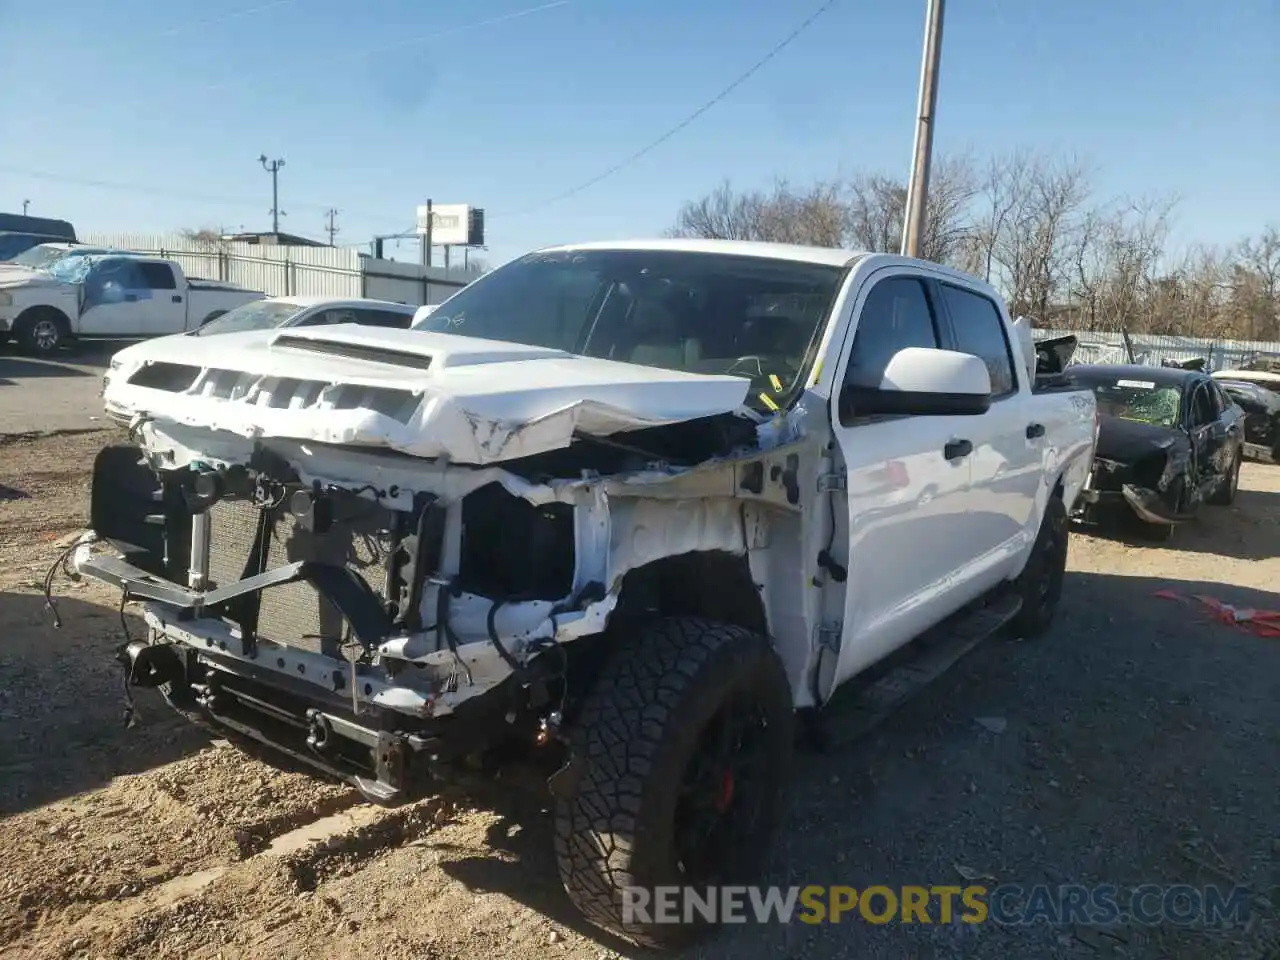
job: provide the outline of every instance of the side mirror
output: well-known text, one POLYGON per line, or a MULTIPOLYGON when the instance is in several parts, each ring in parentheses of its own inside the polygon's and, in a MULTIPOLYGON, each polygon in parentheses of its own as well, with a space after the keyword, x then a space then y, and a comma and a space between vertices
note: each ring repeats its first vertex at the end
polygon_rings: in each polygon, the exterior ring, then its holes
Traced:
POLYGON ((842 420, 858 417, 882 415, 978 415, 987 411, 991 403, 990 374, 984 361, 971 354, 931 348, 910 347, 899 351, 890 359, 878 385, 845 384, 839 398, 839 412, 842 420))

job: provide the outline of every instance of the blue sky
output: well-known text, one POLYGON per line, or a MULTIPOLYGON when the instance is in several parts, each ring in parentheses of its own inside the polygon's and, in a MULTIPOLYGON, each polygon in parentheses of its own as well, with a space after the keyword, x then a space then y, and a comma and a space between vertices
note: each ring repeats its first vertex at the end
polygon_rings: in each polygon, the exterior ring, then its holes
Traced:
MULTIPOLYGON (((257 163, 259 153, 287 159, 281 174, 282 229, 320 237, 325 208, 339 208, 340 244, 408 228, 421 201, 486 207, 492 262, 547 243, 657 234, 670 225, 680 204, 730 178, 737 186, 767 186, 776 175, 798 182, 865 169, 904 177, 909 164, 924 12, 924 0, 840 0, 777 58, 684 131, 627 168, 566 199, 547 203, 643 147, 743 72, 820 4, 755 0, 570 0, 528 13, 540 0, 480 0, 456 6, 409 0, 222 0, 62 0, 56 5, 0 0, 0 208, 66 217, 83 230, 165 231, 185 227, 269 228, 270 178, 257 163)), ((983 156, 1019 148, 1076 154, 1096 166, 1098 195, 1179 194, 1176 241, 1226 244, 1280 219, 1280 4, 1275 0, 1230 0, 1213 4, 1148 0, 953 0, 947 7, 935 150, 983 156)))

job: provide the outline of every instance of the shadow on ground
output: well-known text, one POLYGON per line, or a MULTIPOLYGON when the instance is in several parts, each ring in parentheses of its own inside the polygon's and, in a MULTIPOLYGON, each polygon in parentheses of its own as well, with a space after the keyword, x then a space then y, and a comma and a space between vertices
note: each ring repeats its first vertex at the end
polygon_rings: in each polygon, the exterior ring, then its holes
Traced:
POLYGON ((15 380, 48 377, 78 377, 95 375, 96 371, 77 369, 81 367, 105 369, 114 353, 140 341, 134 340, 94 340, 74 342, 58 350, 48 358, 27 355, 18 350, 11 344, 0 346, 0 384, 11 383, 15 380))
MULTIPOLYGON (((966 876, 984 875, 981 885, 1016 884, 1024 892, 1067 884, 1185 884, 1227 892, 1235 882, 1265 894, 1280 875, 1280 853, 1275 846, 1274 801, 1280 786, 1280 644, 1215 621, 1204 611, 1157 598, 1160 589, 1207 594, 1238 605, 1280 610, 1280 595, 1219 584, 1071 572, 1056 627, 1038 641, 989 640, 865 739, 835 753, 801 755, 790 783, 790 810, 774 843, 767 884, 788 885, 967 885, 966 876)), ((748 924, 728 928, 685 956, 701 960, 780 957, 914 956, 975 958, 1113 956, 1102 947, 1121 946, 1128 957, 1194 956, 1203 960, 1240 960, 1280 946, 1268 913, 1253 928, 1198 931, 1181 925, 1112 925, 1106 932, 1079 922, 999 924, 942 923, 935 900, 930 924, 873 924, 855 916, 840 924, 748 924)), ((441 868, 473 890, 502 893, 611 947, 576 914, 561 891, 551 849, 551 824, 541 804, 496 804, 501 819, 489 840, 509 857, 441 858, 441 868)))
MULTIPOLYGON (((39 594, 0 591, 0 730, 0 817, 104 786, 117 776, 138 773, 172 761, 196 749, 207 738, 174 715, 153 691, 135 692, 139 723, 132 729, 125 729, 123 673, 111 656, 124 635, 117 612, 67 595, 57 600, 63 626, 55 629, 39 594)), ((142 621, 130 615, 129 626, 133 636, 143 635, 142 621)))
MULTIPOLYGON (((1280 556, 1280 493, 1241 488, 1231 506, 1202 506, 1195 519, 1177 526, 1168 541, 1159 543, 1143 536, 1135 519, 1123 514, 1084 528, 1091 534, 1130 546, 1152 549, 1169 549, 1244 560, 1265 560, 1280 556)), ((1268 468, 1280 472, 1280 466, 1268 468)))
POLYGON ((50 360, 7 357, 0 354, 0 385, 14 386, 21 380, 45 378, 59 378, 82 377, 92 375, 87 371, 50 360))

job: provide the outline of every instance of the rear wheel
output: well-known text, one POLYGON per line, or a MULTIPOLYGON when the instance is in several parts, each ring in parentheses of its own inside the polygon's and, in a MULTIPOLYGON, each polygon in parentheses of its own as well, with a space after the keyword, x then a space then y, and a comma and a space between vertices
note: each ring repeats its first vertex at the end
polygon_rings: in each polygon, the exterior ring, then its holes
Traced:
POLYGON ((1017 635, 1027 638, 1039 637, 1051 626, 1061 594, 1065 575, 1069 536, 1069 518, 1063 501, 1054 495, 1047 503, 1044 517, 1030 556, 1015 585, 1022 600, 1022 607, 1010 623, 1011 628, 1017 635))
POLYGON ((673 946, 691 941, 708 929, 707 923, 663 923, 655 888, 686 888, 704 898, 707 887, 752 882, 767 853, 793 743, 794 716, 789 685, 781 661, 766 638, 739 627, 704 620, 679 618, 651 622, 627 637, 595 685, 573 730, 572 752, 579 771, 569 795, 557 800, 555 847, 560 874, 569 897, 592 923, 647 947, 673 946))

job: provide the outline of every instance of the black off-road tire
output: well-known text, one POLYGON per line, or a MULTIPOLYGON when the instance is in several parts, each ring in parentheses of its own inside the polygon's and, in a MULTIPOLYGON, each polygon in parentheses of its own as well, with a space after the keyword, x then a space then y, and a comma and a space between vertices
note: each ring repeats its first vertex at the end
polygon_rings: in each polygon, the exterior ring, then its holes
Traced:
POLYGON ((1207 499, 1211 505, 1222 506, 1229 506, 1234 502, 1238 488, 1239 478, 1243 457, 1243 448, 1237 448, 1231 465, 1226 475, 1218 486, 1207 499))
POLYGON ((1047 632, 1051 625, 1060 599, 1065 575, 1069 538, 1069 517, 1062 499, 1055 495, 1048 500, 1041 526, 1027 562, 1016 582, 1016 588, 1022 600, 1021 609, 1008 625, 1014 635, 1026 639, 1036 638, 1047 632))
POLYGON ((628 923, 624 912, 623 889, 691 886, 702 896, 707 886, 752 883, 762 867, 779 811, 794 738, 794 710, 784 666, 766 638, 743 628, 701 619, 677 618, 653 621, 624 638, 594 686, 571 733, 572 762, 579 767, 569 794, 555 801, 555 850, 561 879, 571 900, 591 923, 645 947, 662 948, 688 944, 708 932, 708 924, 628 923), (750 842, 727 843, 727 854, 713 858, 714 868, 690 876, 682 871, 679 826, 690 822, 685 789, 692 770, 707 767, 693 762, 723 731, 724 716, 751 716, 754 745, 749 775, 727 777, 727 797, 713 802, 712 822, 750 831, 750 842))

